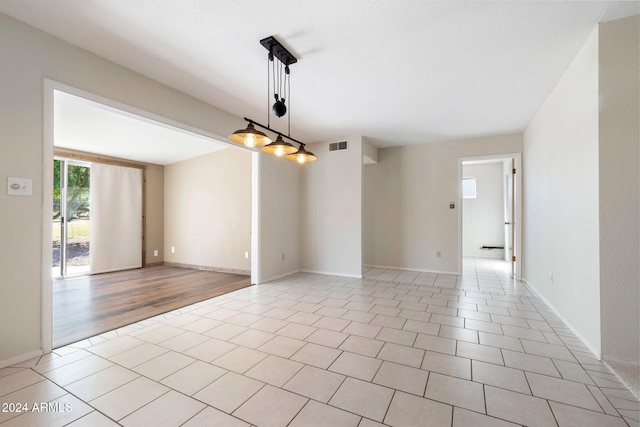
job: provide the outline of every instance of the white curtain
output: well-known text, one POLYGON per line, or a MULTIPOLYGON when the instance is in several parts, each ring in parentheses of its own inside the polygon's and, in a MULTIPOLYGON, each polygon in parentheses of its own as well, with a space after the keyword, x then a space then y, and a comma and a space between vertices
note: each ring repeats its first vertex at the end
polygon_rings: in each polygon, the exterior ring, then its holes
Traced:
POLYGON ((91 214, 90 229, 90 273, 99 273, 137 268, 142 267, 142 183, 141 170, 139 169, 92 163, 90 175, 90 210, 91 214))

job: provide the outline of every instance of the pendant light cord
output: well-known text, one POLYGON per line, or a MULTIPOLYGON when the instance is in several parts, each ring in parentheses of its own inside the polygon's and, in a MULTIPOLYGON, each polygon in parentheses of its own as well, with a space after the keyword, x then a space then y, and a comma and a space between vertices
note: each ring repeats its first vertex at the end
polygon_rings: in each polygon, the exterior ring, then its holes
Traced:
POLYGON ((280 63, 278 80, 279 82, 279 93, 281 100, 284 96, 283 95, 283 71, 283 65, 281 61, 280 63))
POLYGON ((270 116, 269 109, 271 100, 270 97, 270 66, 271 68, 270 63, 273 59, 272 58, 272 54, 271 52, 268 54, 267 67, 268 74, 267 81, 267 126, 270 127, 270 116))
POLYGON ((278 84, 279 78, 278 68, 276 66, 275 59, 273 62, 273 84, 274 94, 279 96, 278 84))
POLYGON ((276 100, 289 100, 289 105, 287 121, 287 136, 291 136, 291 101, 290 97, 291 89, 291 84, 290 71, 288 65, 279 60, 278 61, 280 65, 276 68, 273 52, 270 49, 267 59, 267 128, 270 128, 270 122, 271 88, 271 83, 273 83, 273 89, 276 100))
MULTIPOLYGON (((290 137, 290 134, 291 110, 290 85, 290 74, 288 71, 285 75, 285 77, 287 84, 287 99, 289 100, 288 123, 288 134, 290 137)), ((287 67, 287 72, 288 70, 288 65, 287 67)))

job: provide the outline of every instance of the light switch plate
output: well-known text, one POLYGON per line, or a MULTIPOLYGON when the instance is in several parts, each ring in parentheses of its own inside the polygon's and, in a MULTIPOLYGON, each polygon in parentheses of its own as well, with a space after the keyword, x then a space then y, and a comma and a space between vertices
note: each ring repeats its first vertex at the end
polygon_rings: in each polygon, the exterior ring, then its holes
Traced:
POLYGON ((8 177, 7 182, 7 195, 24 196, 32 196, 32 179, 22 178, 8 177))

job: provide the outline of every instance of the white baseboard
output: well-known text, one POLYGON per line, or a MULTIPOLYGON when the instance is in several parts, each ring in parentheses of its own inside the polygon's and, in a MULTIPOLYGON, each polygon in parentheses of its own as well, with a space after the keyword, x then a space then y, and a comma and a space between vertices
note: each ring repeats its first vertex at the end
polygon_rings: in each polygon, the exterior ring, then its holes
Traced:
POLYGON ((597 350, 565 317, 540 293, 537 288, 532 285, 524 278, 520 280, 541 299, 553 312, 574 334, 588 349, 598 360, 601 360, 602 356, 600 351, 597 350))
POLYGON ((325 275, 342 277, 355 278, 362 279, 363 275, 357 275, 341 273, 324 271, 312 270, 301 269, 300 272, 310 273, 317 274, 325 275))
POLYGON ((295 274, 301 271, 302 270, 296 269, 298 270, 295 270, 282 274, 266 279, 261 280, 257 285, 262 284, 272 281, 280 279, 290 275, 295 274))
POLYGON ((637 399, 640 399, 640 361, 624 359, 602 355, 602 361, 614 374, 631 392, 637 399))
POLYGON ((191 264, 174 262, 164 261, 163 264, 169 266, 205 271, 217 272, 233 274, 241 275, 250 276, 251 274, 250 270, 245 270, 228 268, 220 267, 206 266, 191 264))
POLYGON ((44 353, 42 349, 31 352, 8 359, 0 361, 0 369, 7 367, 12 366, 16 364, 42 356, 44 353))
POLYGON ((605 355, 602 355, 602 361, 615 363, 618 364, 624 365, 635 368, 640 368, 640 361, 624 359, 619 358, 605 355))
POLYGON ((492 251, 494 251, 489 249, 487 250, 486 250, 488 253, 483 253, 469 255, 465 254, 463 254, 463 258, 468 258, 466 257, 475 258, 479 258, 493 260, 493 259, 500 260, 504 260, 505 258, 504 254, 504 250, 499 250, 500 254, 493 255, 487 254, 492 251))
POLYGON ((459 275, 462 273, 458 272, 432 270, 420 269, 404 267, 394 267, 390 266, 372 265, 364 265, 364 267, 375 268, 387 269, 396 270, 402 270, 427 273, 440 274, 459 275))

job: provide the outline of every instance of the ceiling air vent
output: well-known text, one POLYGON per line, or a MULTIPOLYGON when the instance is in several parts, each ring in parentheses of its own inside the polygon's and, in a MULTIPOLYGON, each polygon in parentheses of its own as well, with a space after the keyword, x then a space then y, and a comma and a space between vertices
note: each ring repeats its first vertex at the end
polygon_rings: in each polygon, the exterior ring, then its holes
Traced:
POLYGON ((333 151, 346 150, 347 148, 347 141, 344 141, 340 142, 330 143, 329 147, 329 151, 333 151))

